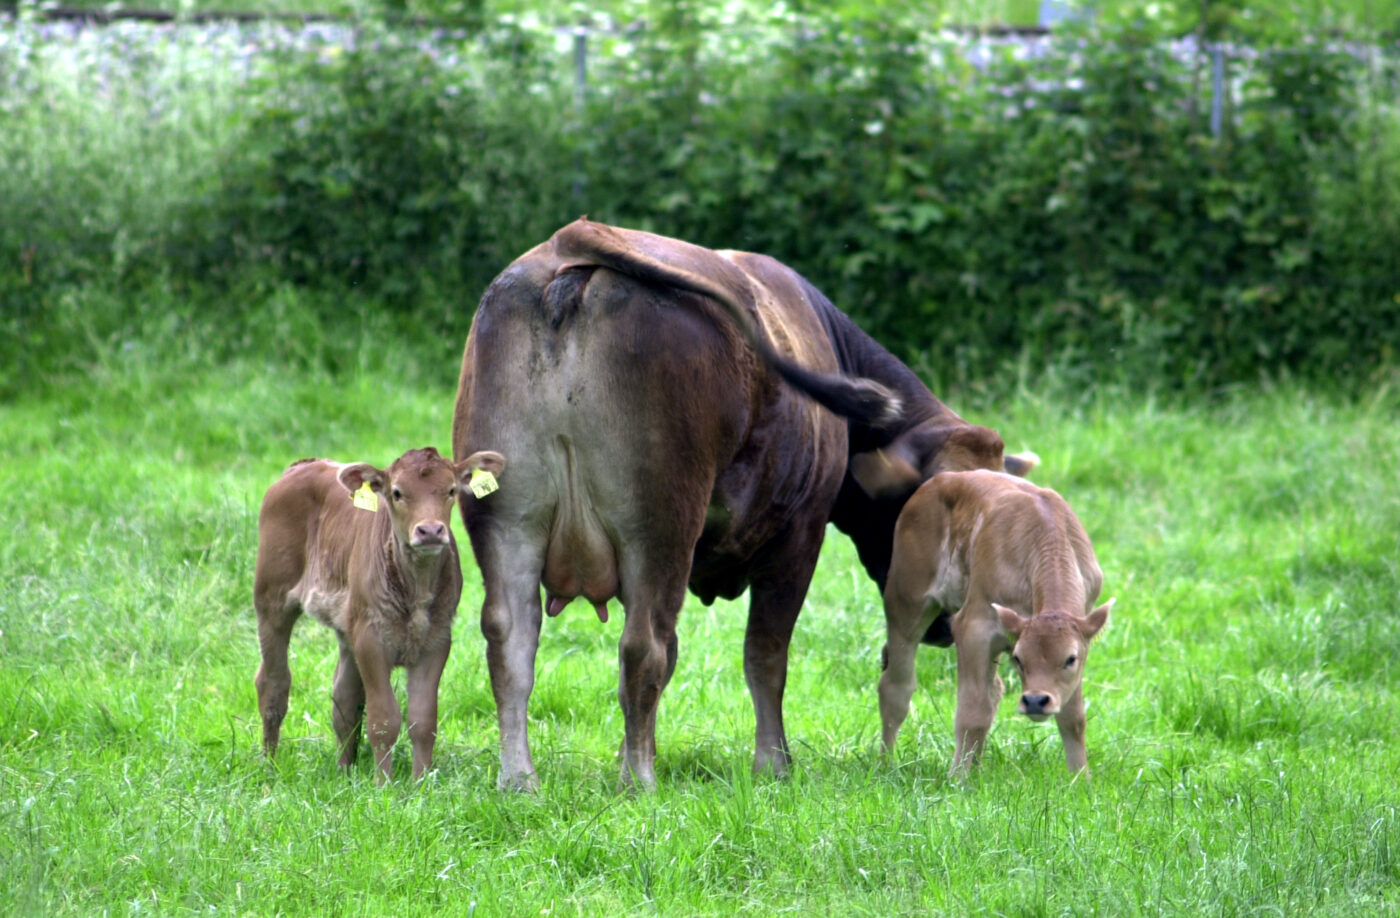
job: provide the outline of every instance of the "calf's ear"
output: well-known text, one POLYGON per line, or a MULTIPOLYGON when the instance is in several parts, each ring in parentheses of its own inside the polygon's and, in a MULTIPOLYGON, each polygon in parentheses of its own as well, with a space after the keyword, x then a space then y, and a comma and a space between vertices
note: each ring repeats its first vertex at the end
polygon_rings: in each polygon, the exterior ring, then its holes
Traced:
POLYGON ((1011 608, 992 602, 992 607, 997 614, 1004 630, 1014 639, 1018 639, 1030 621, 1011 608))
POLYGON ((367 463, 359 462, 343 466, 336 475, 342 486, 352 493, 358 490, 367 481, 373 491, 382 493, 387 485, 387 476, 385 472, 367 463))
POLYGON ((484 450, 473 453, 465 459, 454 464, 459 480, 465 480, 470 477, 471 473, 479 469, 489 472, 498 477, 502 474, 506 464, 505 456, 495 451, 484 450))
POLYGON ((1116 602, 1116 598, 1112 598, 1107 602, 1094 609, 1083 621, 1080 627, 1081 634, 1087 640, 1091 639, 1102 630, 1107 623, 1112 608, 1116 602))

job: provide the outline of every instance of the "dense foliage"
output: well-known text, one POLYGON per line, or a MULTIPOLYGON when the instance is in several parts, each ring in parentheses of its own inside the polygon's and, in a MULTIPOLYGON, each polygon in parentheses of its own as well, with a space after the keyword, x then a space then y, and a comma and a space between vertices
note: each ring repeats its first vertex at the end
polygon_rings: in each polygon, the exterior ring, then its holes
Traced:
POLYGON ((187 63, 197 54, 167 28, 143 55, 65 57, 63 38, 22 24, 4 30, 0 77, 21 90, 0 103, 16 130, 0 132, 0 210, 0 282, 18 367, 55 334, 48 317, 77 284, 174 285, 234 313, 285 283, 376 300, 434 331, 462 332, 479 291, 509 260, 579 214, 722 246, 769 252, 798 268, 884 342, 938 378, 983 378, 1017 360, 1034 369, 1048 363, 1190 387, 1287 374, 1361 380, 1393 362, 1400 328, 1400 73, 1392 45, 1226 45, 1220 132, 1211 129, 1211 45, 1120 25, 1063 27, 1049 40, 960 38, 850 14, 765 14, 681 4, 643 27, 595 29, 589 33, 586 87, 575 82, 575 36, 512 18, 473 32, 415 33, 363 25, 293 33, 263 26, 198 50, 226 62, 216 78, 187 63))

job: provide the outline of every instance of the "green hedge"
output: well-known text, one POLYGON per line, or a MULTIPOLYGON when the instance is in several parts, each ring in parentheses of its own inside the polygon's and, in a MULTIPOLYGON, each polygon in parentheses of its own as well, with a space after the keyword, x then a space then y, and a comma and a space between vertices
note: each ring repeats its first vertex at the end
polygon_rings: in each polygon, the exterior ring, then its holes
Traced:
MULTIPOLYGON (((591 35, 587 95, 576 98, 570 36, 511 22, 457 38, 362 27, 347 43, 285 52, 260 68, 230 118, 229 139, 144 237, 133 219, 67 258, 39 208, 22 234, 0 228, 0 241, 45 263, 44 277, 68 284, 108 272, 126 283, 214 284, 246 292, 248 277, 367 296, 434 329, 461 329, 483 286, 512 258, 579 214, 720 246, 769 252, 798 268, 878 338, 937 379, 985 378, 1014 361, 1193 387, 1290 374, 1361 381, 1394 362, 1400 335, 1400 119, 1395 48, 1321 46, 1229 49, 1229 103, 1221 136, 1209 131, 1209 59, 1164 39, 1123 30, 1064 29, 1026 53, 859 19, 775 16, 757 21, 712 21, 684 7, 653 28, 591 35)), ((46 283, 11 258, 0 275, 15 297, 42 303, 46 283)))

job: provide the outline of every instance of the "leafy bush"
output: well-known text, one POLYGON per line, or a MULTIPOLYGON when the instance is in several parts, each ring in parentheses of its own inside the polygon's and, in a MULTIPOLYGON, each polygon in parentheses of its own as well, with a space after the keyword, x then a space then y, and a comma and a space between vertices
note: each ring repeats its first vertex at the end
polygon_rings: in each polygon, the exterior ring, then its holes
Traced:
POLYGON ((674 4, 659 21, 590 34, 587 93, 575 94, 571 35, 508 19, 480 32, 443 34, 363 24, 304 33, 242 33, 230 41, 271 49, 218 73, 150 64, 146 81, 124 91, 118 128, 83 82, 85 65, 62 68, 40 43, 0 42, 0 77, 26 89, 0 101, 19 130, 0 133, 0 206, 20 219, 0 224, 0 283, 11 340, 51 340, 34 329, 68 286, 89 282, 222 289, 231 315, 247 309, 249 292, 290 284, 371 298, 425 330, 460 329, 482 288, 509 261, 579 214, 724 247, 768 252, 798 268, 865 327, 936 380, 987 379, 1012 361, 1191 387, 1290 374, 1361 380, 1392 362, 1400 334, 1399 79, 1396 57, 1378 46, 1227 47, 1229 97, 1221 136, 1210 133, 1208 49, 1130 26, 1061 28, 1053 38, 1011 42, 922 32, 900 17, 749 11, 743 6, 674 4))
POLYGON ((541 80, 534 36, 512 29, 494 33, 482 48, 460 40, 431 42, 413 34, 366 27, 313 59, 292 51, 261 83, 242 147, 231 152, 218 205, 223 246, 195 249, 220 256, 209 268, 237 273, 249 263, 270 262, 281 275, 302 283, 369 287, 393 303, 406 304, 429 290, 469 302, 497 270, 568 216, 560 207, 570 180, 569 157, 550 136, 559 130, 547 117, 552 88, 541 80), (476 50, 475 68, 461 68, 454 58, 476 50))

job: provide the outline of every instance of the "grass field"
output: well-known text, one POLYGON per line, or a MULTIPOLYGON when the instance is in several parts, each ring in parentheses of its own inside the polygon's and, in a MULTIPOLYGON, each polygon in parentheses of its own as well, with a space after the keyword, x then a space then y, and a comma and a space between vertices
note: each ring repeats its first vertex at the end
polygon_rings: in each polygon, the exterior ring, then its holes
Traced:
POLYGON ((832 533, 796 633, 786 709, 799 766, 787 781, 749 775, 753 723, 742 672, 743 604, 688 605, 682 614, 680 666, 660 708, 657 794, 617 794, 616 646, 622 616, 602 626, 582 604, 546 623, 530 715, 542 789, 536 797, 497 794, 494 713, 476 621, 480 580, 469 558, 454 655, 444 681, 436 773, 413 786, 402 743, 395 782, 377 790, 366 751, 350 776, 337 773, 328 699, 335 641, 310 622, 295 634, 291 707, 278 760, 263 761, 252 681, 258 658, 250 596, 260 494, 289 461, 309 454, 387 462, 408 446, 447 445, 459 339, 403 344, 371 313, 322 324, 288 294, 272 293, 239 330, 215 328, 157 305, 121 334, 81 341, 81 296, 73 311, 74 357, 0 409, 0 466, 8 498, 0 514, 0 894, 0 914, 856 914, 1395 914, 1400 911, 1400 698, 1400 558, 1400 392, 1383 385, 1346 399, 1279 385, 1187 402, 1114 387, 1076 393, 1052 378, 1003 398, 951 396, 956 406, 1044 459, 1035 479, 1062 490, 1093 535, 1117 609, 1087 663, 1091 782, 1068 777, 1054 728, 1020 722, 1005 702, 982 770, 964 784, 948 780, 954 688, 951 652, 922 649, 919 692, 893 762, 879 758, 875 691, 883 626, 878 597, 843 536, 832 533))

